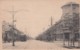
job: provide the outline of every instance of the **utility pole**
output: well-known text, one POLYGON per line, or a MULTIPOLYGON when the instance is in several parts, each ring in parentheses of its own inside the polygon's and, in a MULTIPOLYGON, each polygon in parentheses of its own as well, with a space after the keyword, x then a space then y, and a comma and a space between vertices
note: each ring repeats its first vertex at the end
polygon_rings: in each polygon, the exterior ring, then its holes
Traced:
POLYGON ((18 11, 14 11, 14 7, 13 6, 12 11, 7 11, 11 13, 12 13, 12 26, 13 24, 12 29, 12 35, 13 33, 12 40, 12 46, 15 46, 15 37, 14 39, 15 35, 14 36, 15 32, 14 27, 14 22, 16 22, 15 18, 14 20, 15 13, 19 12, 18 11))
POLYGON ((51 15, 51 27, 53 24, 53 19, 51 15))
MULTIPOLYGON (((50 27, 52 27, 53 23, 53 19, 51 15, 51 20, 50 27)), ((52 31, 50 32, 51 40, 53 39, 52 31)), ((56 33, 54 36, 56 40, 56 33)))
MULTIPOLYGON (((11 11, 6 10, 8 11, 5 12, 8 12, 12 14, 12 35, 13 33, 12 40, 12 46, 15 46, 15 41, 14 36, 15 38, 14 33, 15 35, 14 28, 15 25, 13 24, 16 22, 15 18, 15 14, 21 11, 22 11, 22 10, 17 10, 15 11, 13 6, 11 11)), ((23 11, 28 11, 29 10, 24 10, 24 8, 23 11)), ((5 10, 4 9, 4 11, 5 11, 5 10)))
POLYGON ((14 10, 14 6, 12 12, 11 10, 12 14, 12 21, 13 19, 12 24, 13 22, 12 26, 13 24, 12 30, 13 28, 13 35, 12 39, 13 37, 12 46, 15 46, 15 41, 14 36, 15 38, 14 33, 15 35, 14 29, 14 25, 15 19, 14 18, 16 10, 15 12, 14 10))
MULTIPOLYGON (((8 11, 4 10, 2 10, 8 12, 12 14, 12 35, 13 33, 12 40, 12 46, 15 46, 15 39, 14 36, 15 38, 14 33, 15 35, 14 28, 15 25, 13 24, 16 22, 15 18, 15 14, 21 11, 29 11, 27 10, 23 10, 25 9, 15 11, 14 8, 14 6, 13 6, 11 11, 6 10, 8 11)), ((15 0, 12 0, 12 5, 14 1, 15 0)))
POLYGON ((14 18, 16 13, 20 12, 18 11, 14 11, 14 7, 13 6, 11 11, 5 11, 11 13, 12 15, 12 32, 13 36, 12 37, 12 46, 15 46, 15 41, 14 36, 15 38, 14 33, 15 35, 14 28, 14 24, 16 21, 14 18))

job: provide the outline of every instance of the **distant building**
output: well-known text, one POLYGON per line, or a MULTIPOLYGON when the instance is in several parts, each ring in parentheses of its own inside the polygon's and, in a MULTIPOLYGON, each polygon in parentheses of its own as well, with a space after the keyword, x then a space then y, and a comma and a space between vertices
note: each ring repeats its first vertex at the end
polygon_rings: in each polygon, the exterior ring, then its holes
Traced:
POLYGON ((13 31, 13 26, 8 23, 4 21, 3 20, 2 29, 2 38, 3 42, 11 42, 13 39, 14 37, 15 41, 26 41, 28 39, 26 38, 30 38, 24 34, 24 33, 20 31, 19 31, 15 26, 13 31))

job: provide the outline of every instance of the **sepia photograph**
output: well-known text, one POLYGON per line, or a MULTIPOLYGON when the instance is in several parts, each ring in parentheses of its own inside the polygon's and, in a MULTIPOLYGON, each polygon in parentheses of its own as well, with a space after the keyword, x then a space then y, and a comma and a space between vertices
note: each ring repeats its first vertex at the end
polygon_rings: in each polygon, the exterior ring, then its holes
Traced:
POLYGON ((0 50, 80 50, 80 0, 0 0, 0 39, 1 37, 0 42, 0 50))

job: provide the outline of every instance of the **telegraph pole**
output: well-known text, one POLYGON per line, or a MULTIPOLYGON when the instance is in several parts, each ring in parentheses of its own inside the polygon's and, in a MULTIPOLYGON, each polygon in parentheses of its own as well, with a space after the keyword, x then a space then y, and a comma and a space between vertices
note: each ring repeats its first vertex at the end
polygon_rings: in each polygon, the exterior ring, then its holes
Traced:
MULTIPOLYGON (((8 10, 5 12, 8 12, 12 14, 12 35, 13 33, 12 40, 12 46, 15 46, 15 40, 14 36, 15 38, 14 33, 15 35, 14 28, 15 25, 13 24, 16 22, 15 18, 15 14, 19 12, 20 11, 29 11, 27 10, 23 10, 25 9, 15 11, 14 8, 14 6, 13 6, 11 11, 8 11, 8 10)), ((13 0, 12 0, 12 4, 13 4, 13 0)), ((6 10, 4 10, 2 10, 4 11, 6 10)))
MULTIPOLYGON (((15 35, 14 28, 14 23, 16 22, 15 18, 15 14, 21 11, 23 11, 21 10, 17 10, 15 11, 13 6, 11 11, 6 10, 8 11, 5 12, 8 12, 12 14, 12 35, 13 33, 12 40, 12 46, 15 46, 15 39, 14 36, 15 38, 14 33, 15 35)), ((24 11, 29 11, 27 10, 23 10, 24 11)))
MULTIPOLYGON (((52 27, 53 23, 53 19, 51 15, 51 26, 49 27, 52 27)), ((52 32, 53 31, 50 32, 51 39, 51 41, 53 37, 52 32)))
POLYGON ((14 28, 14 24, 16 21, 14 18, 16 13, 20 11, 14 11, 14 7, 13 6, 11 11, 6 11, 12 14, 12 35, 13 33, 12 40, 12 46, 15 46, 15 39, 14 36, 15 38, 14 33, 15 35, 14 28))
POLYGON ((12 23, 13 27, 12 26, 13 30, 13 35, 12 39, 13 37, 12 46, 15 46, 15 41, 14 36, 15 38, 14 33, 15 35, 14 28, 14 21, 15 23, 14 16, 15 15, 14 12, 15 14, 14 8, 13 6, 12 14, 12 18, 13 22, 12 20, 13 25, 12 23))
POLYGON ((53 19, 51 15, 51 27, 53 24, 53 19))
POLYGON ((7 11, 11 13, 12 13, 12 26, 13 24, 12 29, 12 35, 13 33, 12 40, 12 46, 15 46, 15 39, 14 36, 15 38, 14 33, 15 35, 14 26, 14 22, 16 22, 15 18, 14 20, 15 13, 18 11, 14 11, 14 7, 13 6, 12 11, 7 11))

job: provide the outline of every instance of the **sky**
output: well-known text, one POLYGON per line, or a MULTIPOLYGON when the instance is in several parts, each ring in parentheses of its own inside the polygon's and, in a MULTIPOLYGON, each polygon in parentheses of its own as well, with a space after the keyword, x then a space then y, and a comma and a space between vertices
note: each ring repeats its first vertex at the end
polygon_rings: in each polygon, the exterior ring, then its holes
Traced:
MULTIPOLYGON (((53 21, 53 25, 58 21, 60 20, 62 15, 62 11, 61 7, 69 2, 73 2, 80 3, 80 1, 78 0, 0 0, 0 23, 2 24, 3 19, 4 20, 10 23, 12 23, 12 13, 8 11, 12 11, 12 10, 14 6, 14 11, 19 11, 14 14, 15 16, 14 17, 16 21, 15 24, 17 28, 18 29, 23 32, 25 32, 23 33, 32 37, 36 37, 37 36, 43 32, 50 27, 50 19, 52 15, 53 21)), ((1 27, 1 24, 0 26, 1 27)), ((1 28, 0 29, 1 31, 1 28)))

